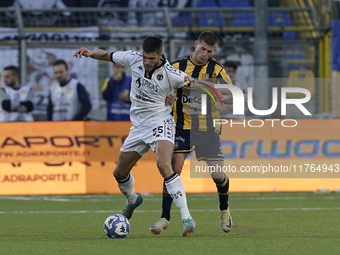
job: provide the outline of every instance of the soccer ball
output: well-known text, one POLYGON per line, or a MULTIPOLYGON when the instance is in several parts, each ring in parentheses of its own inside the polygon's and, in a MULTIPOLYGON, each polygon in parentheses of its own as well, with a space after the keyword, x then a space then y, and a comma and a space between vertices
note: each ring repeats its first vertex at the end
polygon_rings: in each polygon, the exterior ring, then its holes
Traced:
POLYGON ((128 220, 124 215, 118 214, 112 214, 105 220, 104 225, 104 231, 109 238, 125 238, 128 234, 130 230, 130 224, 128 220))

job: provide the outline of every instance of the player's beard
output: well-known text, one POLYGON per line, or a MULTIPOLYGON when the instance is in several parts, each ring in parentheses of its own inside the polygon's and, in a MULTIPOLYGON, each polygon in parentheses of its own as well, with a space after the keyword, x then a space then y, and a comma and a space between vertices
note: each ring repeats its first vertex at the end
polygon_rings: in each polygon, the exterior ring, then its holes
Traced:
POLYGON ((60 78, 56 78, 60 85, 61 84, 66 84, 68 81, 67 77, 66 79, 62 77, 60 78))
POLYGON ((14 88, 15 86, 15 82, 14 81, 8 84, 5 84, 9 87, 10 87, 14 88))
POLYGON ((156 68, 158 64, 157 62, 156 64, 152 65, 147 65, 149 66, 143 65, 145 66, 145 70, 149 72, 153 72, 156 68))

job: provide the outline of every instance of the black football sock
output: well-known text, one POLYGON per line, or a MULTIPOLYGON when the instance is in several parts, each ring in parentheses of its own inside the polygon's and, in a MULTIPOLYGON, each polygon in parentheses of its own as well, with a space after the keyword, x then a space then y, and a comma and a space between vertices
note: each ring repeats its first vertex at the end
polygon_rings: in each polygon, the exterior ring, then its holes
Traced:
POLYGON ((163 189, 162 206, 162 213, 161 218, 165 218, 166 220, 170 221, 170 214, 172 202, 173 200, 169 194, 165 185, 165 182, 163 182, 163 189))
POLYGON ((228 208, 228 203, 229 185, 229 178, 227 177, 226 176, 222 183, 217 183, 215 182, 219 196, 219 206, 220 210, 227 210, 228 208))

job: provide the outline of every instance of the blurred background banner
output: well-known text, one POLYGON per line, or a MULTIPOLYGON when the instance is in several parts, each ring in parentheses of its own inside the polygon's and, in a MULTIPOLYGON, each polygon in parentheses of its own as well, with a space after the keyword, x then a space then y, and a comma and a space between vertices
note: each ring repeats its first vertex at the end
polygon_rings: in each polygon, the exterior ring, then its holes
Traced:
MULTIPOLYGON (((130 122, 38 122, 17 124, 13 123, 7 123, 1 124, 0 137, 0 194, 50 194, 107 193, 119 194, 119 190, 112 175, 120 148, 131 126, 130 122)), ((334 191, 340 187, 340 173, 336 168, 336 164, 340 165, 340 137, 337 131, 340 124, 339 120, 299 120, 298 126, 293 128, 267 128, 233 127, 225 126, 221 137, 226 166, 235 166, 238 171, 241 166, 280 165, 291 166, 291 175, 284 173, 269 173, 253 175, 249 172, 244 175, 225 172, 232 180, 231 192, 266 192, 275 190, 280 191, 310 191, 327 188, 334 191), (306 164, 314 166, 306 171, 306 164), (294 165, 296 170, 294 174, 294 165)), ((135 186, 136 192, 159 193, 162 188, 162 178, 158 171, 151 149, 136 165, 132 171, 137 181, 135 186)), ((193 171, 195 155, 191 154, 185 162, 181 177, 188 193, 214 192, 216 188, 211 179, 201 173, 193 176, 193 171)))
MULTIPOLYGON (((51 163, 63 161, 81 161, 85 162, 92 161, 116 162, 120 148, 128 135, 131 123, 127 121, 117 122, 66 122, 45 122, 23 123, 19 125, 15 123, 1 123, 0 136, 1 147, 0 152, 0 162, 47 162, 51 163)), ((140 160, 154 160, 154 155, 151 150, 140 160)))
POLYGON ((335 19, 337 20, 333 20, 332 25, 333 34, 332 39, 332 52, 333 54, 332 59, 333 67, 333 71, 338 72, 340 72, 340 19, 335 19))
POLYGON ((56 60, 61 59, 65 60, 68 65, 68 69, 70 77, 77 79, 80 83, 84 85, 90 97, 92 105, 92 109, 96 110, 99 106, 99 98, 97 73, 98 73, 98 61, 89 61, 84 58, 82 59, 77 59, 72 56, 77 48, 70 49, 66 48, 30 48, 27 52, 28 63, 27 70, 28 83, 33 89, 35 97, 35 107, 34 114, 46 114, 46 110, 48 101, 49 88, 53 82, 57 82, 54 79, 53 64, 56 60))
MULTIPOLYGON (((255 119, 256 120, 230 120, 222 126, 221 142, 225 160, 224 163, 226 174, 231 178, 340 178, 340 136, 337 131, 340 124, 340 120, 296 120, 298 124, 294 127, 284 127, 280 124, 288 125, 291 120, 277 120, 275 121, 255 119), (275 126, 272 127, 273 122, 275 126), (263 123, 262 127, 259 126, 263 123)), ((190 170, 192 178, 210 178, 209 172, 205 171, 205 162, 197 160, 193 153, 190 158, 190 170)))
MULTIPOLYGON (((33 113, 37 115, 46 115, 48 100, 49 89, 54 80, 53 64, 56 60, 61 59, 65 60, 68 64, 70 77, 76 78, 79 82, 83 84, 90 96, 93 110, 97 109, 100 101, 98 87, 98 61, 87 61, 85 59, 77 59, 72 56, 77 48, 48 48, 40 47, 38 48, 28 48, 26 54, 26 83, 32 87, 34 92, 34 103, 35 107, 33 113)), ((99 35, 99 31, 98 27, 87 27, 83 28, 62 29, 43 31, 25 31, 25 37, 28 41, 33 40, 44 41, 55 40, 82 41, 94 41, 99 35)), ((0 64, 0 69, 10 65, 18 65, 18 50, 11 48, 4 49, 9 57, 4 57, 0 64)), ((15 40, 19 37, 16 29, 0 28, 0 40, 15 40)))
POLYGON ((19 195, 42 194, 86 194, 86 173, 84 165, 80 163, 70 164, 63 162, 52 164, 45 164, 41 162, 38 163, 34 162, 26 162, 22 163, 12 163, 12 165, 4 163, 0 163, 1 168, 0 171, 0 195, 19 195))
MULTIPOLYGON (((339 118, 340 116, 340 99, 339 101, 340 95, 340 19, 335 19, 332 23, 332 32, 333 30, 332 43, 332 76, 333 80, 332 81, 332 89, 334 101, 333 99, 332 103, 332 111, 333 117, 335 117, 339 118)), ((340 7, 340 2, 339 5, 340 7)))
MULTIPOLYGON (((104 164, 101 162, 61 162, 55 163, 32 162, 14 163, 0 163, 0 195, 32 195, 37 194, 41 195, 54 194, 122 194, 116 184, 112 173, 116 165, 115 162, 107 162, 104 164)), ((231 178, 230 192, 301 192, 311 192, 326 189, 332 192, 340 188, 339 178, 231 178)), ((136 181, 134 187, 136 192, 144 194, 159 194, 162 189, 163 178, 158 172, 155 161, 142 161, 137 163, 132 172, 136 181), (152 178, 146 178, 146 176, 152 176, 152 178)), ((186 193, 216 193, 216 187, 213 181, 209 178, 190 178, 190 161, 186 160, 181 177, 185 187, 186 193)))
MULTIPOLYGON (((24 35, 26 40, 31 41, 29 40, 48 41, 62 40, 73 41, 83 41, 87 42, 94 41, 99 37, 99 28, 95 26, 90 27, 72 28, 57 28, 46 30, 40 29, 42 30, 32 29, 26 29, 24 35)), ((0 27, 0 40, 17 40, 19 36, 17 29, 12 28, 0 27)))

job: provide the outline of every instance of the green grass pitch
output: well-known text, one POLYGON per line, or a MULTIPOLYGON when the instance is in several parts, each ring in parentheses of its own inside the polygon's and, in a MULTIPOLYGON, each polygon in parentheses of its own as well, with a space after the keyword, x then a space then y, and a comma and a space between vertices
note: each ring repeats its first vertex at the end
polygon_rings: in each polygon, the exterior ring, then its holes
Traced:
POLYGON ((190 236, 183 238, 181 234, 181 223, 180 214, 174 203, 170 227, 160 235, 154 236, 149 231, 150 225, 155 222, 160 215, 161 195, 152 195, 144 197, 144 202, 135 212, 130 220, 131 230, 127 238, 123 239, 108 239, 103 230, 103 222, 111 213, 119 213, 123 207, 125 199, 119 195, 79 195, 57 196, 0 196, 0 254, 4 255, 21 254, 46 254, 50 255, 61 254, 79 254, 83 255, 108 254, 243 254, 340 254, 340 193, 323 194, 303 193, 248 193, 246 194, 230 194, 230 206, 234 224, 232 231, 227 234, 222 231, 219 225, 219 218, 217 194, 188 194, 188 204, 192 215, 198 226, 197 230, 190 236))

